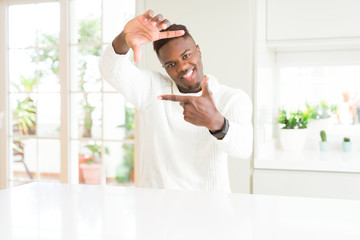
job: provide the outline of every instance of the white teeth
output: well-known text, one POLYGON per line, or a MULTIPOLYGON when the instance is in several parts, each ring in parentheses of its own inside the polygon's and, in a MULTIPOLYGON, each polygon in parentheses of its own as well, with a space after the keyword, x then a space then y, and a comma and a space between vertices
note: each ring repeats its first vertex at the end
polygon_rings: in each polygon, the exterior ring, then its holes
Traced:
POLYGON ((188 72, 185 76, 184 74, 184 78, 188 78, 192 75, 193 71, 194 70, 191 70, 189 71, 188 72))

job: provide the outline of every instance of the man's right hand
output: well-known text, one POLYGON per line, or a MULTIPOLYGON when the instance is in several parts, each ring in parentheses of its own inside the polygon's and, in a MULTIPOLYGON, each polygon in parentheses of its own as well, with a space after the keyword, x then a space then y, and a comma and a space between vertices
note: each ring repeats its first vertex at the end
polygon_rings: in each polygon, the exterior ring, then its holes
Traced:
POLYGON ((143 14, 136 17, 130 21, 125 25, 124 29, 114 40, 112 44, 114 49, 116 53, 121 54, 126 54, 130 48, 134 50, 134 58, 135 62, 139 62, 141 55, 141 48, 144 44, 166 38, 171 38, 181 36, 184 34, 184 30, 172 31, 168 31, 160 32, 160 30, 165 29, 169 27, 170 23, 167 19, 163 19, 163 15, 159 14, 153 17, 154 14, 152 10, 149 10, 143 14))

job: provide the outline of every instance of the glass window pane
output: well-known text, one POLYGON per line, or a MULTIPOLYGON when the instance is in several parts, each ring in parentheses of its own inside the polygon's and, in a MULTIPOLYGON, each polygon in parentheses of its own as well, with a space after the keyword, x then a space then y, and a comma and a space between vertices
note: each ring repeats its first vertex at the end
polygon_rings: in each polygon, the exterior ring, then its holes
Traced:
POLYGON ((9 6, 9 48, 18 48, 35 47, 36 43, 36 18, 34 18, 36 11, 36 4, 27 4, 23 5, 13 5, 9 6))
POLYGON ((38 53, 38 72, 39 76, 38 91, 41 92, 60 92, 60 83, 58 73, 59 75, 59 52, 57 48, 43 48, 45 49, 40 49, 38 53))
POLYGON ((118 93, 112 94, 108 93, 104 95, 104 138, 113 140, 118 139, 118 140, 126 138, 126 130, 132 131, 134 124, 134 109, 128 111, 127 115, 125 109, 126 111, 125 101, 122 95, 118 93))
POLYGON ((332 118, 334 124, 358 124, 359 121, 356 110, 359 106, 360 96, 360 66, 295 66, 291 67, 280 67, 279 72, 280 87, 279 92, 279 104, 288 108, 301 108, 306 109, 311 112, 310 119, 317 119, 332 118))
POLYGON ((55 3, 47 3, 37 4, 37 14, 34 16, 37 16, 37 26, 38 42, 38 46, 40 47, 57 46, 59 42, 60 24, 60 18, 59 3, 53 2, 55 3))
POLYGON ((94 0, 90 1, 86 0, 75 0, 71 5, 71 16, 72 20, 70 21, 74 24, 69 24, 73 27, 72 31, 77 34, 71 34, 71 42, 74 43, 78 42, 81 43, 86 43, 99 42, 101 39, 101 10, 102 8, 100 0, 94 0))
POLYGON ((126 184, 127 185, 134 183, 134 144, 130 143, 126 144, 118 142, 107 142, 105 145, 109 152, 104 157, 106 176, 106 180, 107 184, 112 185, 126 184))
POLYGON ((9 87, 11 92, 35 92, 37 85, 37 79, 36 54, 35 50, 31 49, 9 49, 9 78, 10 82, 9 87))
POLYGON ((135 1, 131 0, 103 0, 103 7, 104 11, 103 16, 103 42, 111 42, 120 32, 128 21, 132 19, 135 15, 135 1), (121 11, 118 10, 121 9, 121 11))
POLYGON ((71 138, 93 138, 100 139, 102 135, 102 98, 101 94, 95 93, 88 93, 85 92, 81 93, 71 94, 71 138))
POLYGON ((60 140, 40 139, 38 141, 38 151, 40 179, 44 180, 59 181, 60 181, 60 140))
POLYGON ((11 179, 17 181, 23 181, 32 180, 37 178, 37 171, 38 167, 37 156, 37 139, 14 138, 9 140, 11 144, 10 149, 10 159, 11 179))
POLYGON ((13 132, 12 135, 16 136, 35 135, 37 131, 37 94, 11 94, 9 100, 10 98, 10 112, 12 113, 11 118, 11 124, 13 132))
POLYGON ((53 94, 39 94, 37 104, 37 133, 39 137, 59 137, 60 125, 60 94, 51 93, 53 94))
POLYGON ((71 53, 72 65, 74 66, 71 70, 71 91, 78 91, 97 92, 101 91, 102 87, 102 83, 99 68, 100 50, 100 46, 95 46, 93 47, 78 47, 72 48, 71 53))

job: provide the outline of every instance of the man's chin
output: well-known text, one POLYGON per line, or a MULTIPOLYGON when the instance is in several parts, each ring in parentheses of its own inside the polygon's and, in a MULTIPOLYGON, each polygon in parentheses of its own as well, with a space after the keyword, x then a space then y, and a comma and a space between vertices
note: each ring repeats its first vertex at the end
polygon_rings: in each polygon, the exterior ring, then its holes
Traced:
POLYGON ((190 91, 199 92, 201 90, 200 86, 202 85, 200 84, 202 83, 198 82, 194 85, 189 86, 186 88, 190 91))

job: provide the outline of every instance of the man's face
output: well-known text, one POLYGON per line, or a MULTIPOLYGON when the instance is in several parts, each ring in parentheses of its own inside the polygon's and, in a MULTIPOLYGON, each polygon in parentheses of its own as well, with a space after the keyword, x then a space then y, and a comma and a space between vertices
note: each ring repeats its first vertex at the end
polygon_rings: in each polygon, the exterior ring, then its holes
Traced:
POLYGON ((173 39, 168 42, 163 46, 159 49, 158 57, 161 63, 166 70, 166 71, 176 84, 182 93, 193 93, 201 91, 201 84, 204 78, 203 72, 203 68, 201 58, 201 53, 199 48, 191 37, 181 37, 179 38, 173 39))

